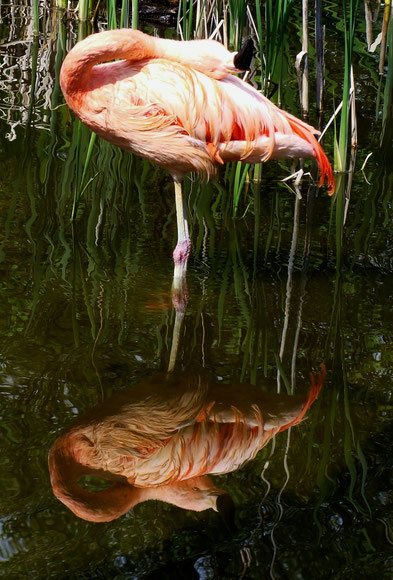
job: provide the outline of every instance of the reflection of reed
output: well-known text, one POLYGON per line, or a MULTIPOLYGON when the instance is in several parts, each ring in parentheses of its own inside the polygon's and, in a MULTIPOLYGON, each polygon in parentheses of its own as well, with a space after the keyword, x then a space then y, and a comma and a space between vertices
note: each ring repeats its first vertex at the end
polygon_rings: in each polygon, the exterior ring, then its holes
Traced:
POLYGON ((30 7, 16 6, 11 6, 3 21, 7 22, 9 31, 8 36, 0 45, 0 90, 3 95, 0 107, 0 118, 6 122, 9 127, 9 132, 5 135, 10 141, 16 138, 15 130, 18 125, 26 126, 31 124, 38 128, 50 131, 49 113, 51 106, 51 99, 55 84, 55 77, 53 69, 53 56, 56 52, 56 45, 58 40, 57 17, 56 11, 48 14, 47 18, 41 20, 41 24, 44 28, 41 39, 34 38, 33 30, 34 24, 30 14, 24 14, 25 11, 30 12, 30 7))

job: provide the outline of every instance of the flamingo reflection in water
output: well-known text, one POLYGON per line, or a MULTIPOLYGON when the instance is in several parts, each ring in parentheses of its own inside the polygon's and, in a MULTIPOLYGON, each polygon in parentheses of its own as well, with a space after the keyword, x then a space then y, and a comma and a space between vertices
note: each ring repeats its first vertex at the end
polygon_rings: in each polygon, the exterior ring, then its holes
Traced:
POLYGON ((49 453, 49 468, 52 487, 56 497, 78 516, 89 521, 104 522, 118 518, 139 503, 152 499, 167 502, 185 509, 200 511, 212 508, 217 511, 224 510, 230 498, 224 491, 216 487, 207 475, 232 472, 251 459, 278 433, 298 424, 317 397, 324 381, 326 370, 323 364, 316 380, 311 374, 311 386, 306 396, 292 395, 268 394, 251 385, 239 385, 211 384, 199 375, 173 374, 159 375, 111 398, 86 414, 56 440, 49 453), (87 491, 78 484, 78 479, 86 475, 95 475, 111 481, 110 487, 100 492, 87 491))

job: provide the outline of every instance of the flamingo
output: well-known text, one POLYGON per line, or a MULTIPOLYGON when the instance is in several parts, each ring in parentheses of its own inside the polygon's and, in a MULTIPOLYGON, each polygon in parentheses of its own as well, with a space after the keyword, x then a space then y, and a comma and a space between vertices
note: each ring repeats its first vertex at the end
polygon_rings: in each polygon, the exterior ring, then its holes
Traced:
POLYGON ((306 396, 293 396, 264 393, 252 385, 226 385, 210 383, 200 375, 173 374, 159 375, 109 399, 85 415, 58 437, 49 452, 49 469, 52 488, 55 496, 80 518, 95 522, 105 522, 118 518, 139 503, 152 499, 168 502, 184 509, 199 511, 211 508, 218 511, 228 506, 228 494, 214 485, 208 475, 227 473, 235 470, 248 461, 278 433, 301 422, 322 388, 326 370, 323 364, 316 380, 311 374, 311 386, 306 396), (113 482, 108 489, 98 492, 87 491, 78 484, 78 479, 85 475, 96 475, 113 482))
POLYGON ((177 41, 152 37, 137 30, 121 29, 93 34, 76 44, 66 57, 61 69, 60 82, 67 103, 81 121, 101 137, 168 170, 174 181, 178 239, 173 255, 175 267, 174 280, 181 280, 184 276, 191 247, 181 181, 188 172, 198 172, 208 179, 216 175, 218 165, 231 161, 257 163, 276 158, 314 157, 320 168, 320 187, 326 179, 331 195, 335 187, 332 168, 323 150, 315 137, 319 132, 310 125, 277 107, 254 88, 233 75, 249 67, 253 50, 251 39, 238 53, 231 53, 219 42, 211 40, 177 41))

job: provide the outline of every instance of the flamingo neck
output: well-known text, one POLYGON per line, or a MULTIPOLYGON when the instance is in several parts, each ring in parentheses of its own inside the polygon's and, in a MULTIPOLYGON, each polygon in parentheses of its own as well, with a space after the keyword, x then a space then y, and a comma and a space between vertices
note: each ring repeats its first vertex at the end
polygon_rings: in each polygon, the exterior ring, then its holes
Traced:
POLYGON ((60 82, 64 94, 68 95, 85 90, 92 67, 99 64, 119 59, 138 61, 157 56, 157 51, 155 45, 155 39, 137 30, 123 29, 119 30, 113 30, 91 35, 76 44, 66 57, 63 63, 60 76, 60 82))
POLYGON ((214 41, 185 41, 181 42, 169 39, 163 39, 147 35, 138 30, 126 29, 116 29, 91 35, 76 44, 66 57, 63 63, 60 76, 61 87, 66 97, 88 89, 89 76, 93 67, 99 64, 121 59, 136 62, 149 59, 160 58, 179 63, 199 71, 213 78, 221 79, 234 70, 234 65, 230 66, 231 54, 221 44, 214 41))
MULTIPOLYGON (((84 489, 77 483, 80 476, 98 473, 78 463, 72 448, 72 443, 66 435, 58 441, 50 451, 48 460, 51 483, 54 495, 72 511, 78 516, 89 521, 100 522, 110 521, 119 517, 128 511, 141 500, 139 496, 138 490, 124 481, 117 481, 105 490, 98 492, 91 492, 84 489)), ((109 479, 104 473, 97 474, 109 479)))
POLYGON ((77 447, 78 435, 72 433, 59 438, 49 453, 49 469, 52 488, 55 496, 71 510, 74 514, 83 519, 94 522, 109 522, 123 515, 139 503, 150 500, 157 500, 173 504, 184 509, 199 511, 211 508, 216 509, 217 496, 224 493, 214 486, 210 479, 206 476, 195 477, 184 481, 178 481, 168 485, 153 487, 135 487, 128 483, 126 479, 117 481, 104 491, 92 492, 83 489, 78 483, 79 478, 84 475, 93 474, 109 479, 117 478, 111 474, 92 469, 78 462, 78 451, 77 447))

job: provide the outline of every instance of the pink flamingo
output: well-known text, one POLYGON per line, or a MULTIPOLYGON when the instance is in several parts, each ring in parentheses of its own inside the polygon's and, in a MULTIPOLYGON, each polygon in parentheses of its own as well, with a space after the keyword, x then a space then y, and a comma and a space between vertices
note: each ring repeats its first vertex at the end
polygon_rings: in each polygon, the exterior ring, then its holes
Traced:
POLYGON ((65 59, 61 71, 60 82, 67 103, 81 121, 104 139, 167 169, 174 179, 177 218, 178 240, 174 253, 175 280, 181 280, 185 272, 191 246, 183 197, 180 182, 189 171, 198 172, 209 178, 216 174, 218 165, 230 161, 257 163, 277 158, 315 157, 320 167, 320 187, 326 178, 329 190, 332 194, 335 186, 331 165, 314 135, 320 133, 305 122, 278 108, 251 86, 232 74, 248 68, 252 55, 252 48, 248 42, 239 53, 230 53, 219 42, 208 40, 189 41, 183 42, 152 37, 136 30, 122 29, 94 34, 76 44, 65 59))
POLYGON ((226 505, 225 492, 215 486, 206 474, 221 474, 235 470, 248 461, 278 433, 300 422, 318 395, 324 381, 326 370, 323 364, 316 381, 311 374, 311 388, 306 396, 294 396, 267 394, 250 385, 228 385, 210 384, 198 375, 160 375, 135 387, 130 391, 116 395, 85 415, 56 440, 49 453, 49 468, 52 487, 56 497, 78 516, 89 521, 102 522, 118 518, 140 502, 152 499, 168 502, 182 508, 198 511, 212 508, 218 511, 226 505), (113 482, 108 489, 98 492, 90 492, 78 485, 78 478, 87 474, 99 476, 113 482))

